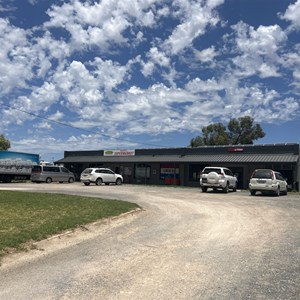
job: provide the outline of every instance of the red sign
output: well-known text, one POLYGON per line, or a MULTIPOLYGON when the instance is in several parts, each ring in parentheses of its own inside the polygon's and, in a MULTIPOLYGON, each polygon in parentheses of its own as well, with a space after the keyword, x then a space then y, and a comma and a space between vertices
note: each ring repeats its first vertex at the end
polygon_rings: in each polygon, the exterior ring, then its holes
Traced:
POLYGON ((233 148, 228 148, 227 151, 230 152, 243 152, 244 150, 244 148, 232 147, 233 148))

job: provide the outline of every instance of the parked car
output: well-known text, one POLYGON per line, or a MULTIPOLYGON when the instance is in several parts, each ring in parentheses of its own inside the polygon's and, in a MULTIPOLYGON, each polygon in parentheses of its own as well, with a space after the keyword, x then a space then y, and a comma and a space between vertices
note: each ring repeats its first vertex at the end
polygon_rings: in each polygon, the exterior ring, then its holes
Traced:
POLYGON ((237 182, 238 182, 237 178, 232 172, 230 169, 223 167, 205 167, 201 173, 200 176, 200 186, 203 192, 207 192, 208 187, 209 188, 213 188, 214 190, 218 189, 222 189, 226 193, 231 189, 236 192, 237 186, 237 182))
POLYGON ((86 185, 90 185, 90 183, 94 183, 97 185, 102 185, 104 182, 107 186, 111 183, 116 183, 114 184, 118 185, 122 184, 123 180, 123 179, 122 175, 118 174, 107 168, 87 168, 81 173, 80 180, 82 182, 86 185))
POLYGON ((41 182, 52 183, 50 182, 56 181, 61 183, 66 182, 72 183, 75 181, 75 177, 73 173, 68 170, 67 168, 59 166, 55 166, 37 165, 38 166, 33 166, 31 173, 31 181, 34 182, 40 183, 41 182))
POLYGON ((258 190, 259 191, 263 193, 269 192, 267 193, 272 193, 278 196, 281 194, 287 195, 288 187, 287 181, 283 177, 281 173, 279 172, 268 169, 258 169, 253 172, 253 173, 250 179, 249 186, 250 193, 254 196, 258 190))

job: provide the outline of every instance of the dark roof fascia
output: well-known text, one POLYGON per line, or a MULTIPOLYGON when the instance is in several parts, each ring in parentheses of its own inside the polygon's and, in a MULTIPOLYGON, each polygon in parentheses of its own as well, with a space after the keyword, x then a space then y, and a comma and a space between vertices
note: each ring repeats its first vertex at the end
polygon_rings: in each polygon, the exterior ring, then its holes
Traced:
POLYGON ((288 153, 292 153, 298 155, 299 153, 299 144, 295 143, 288 143, 284 144, 271 144, 249 145, 236 145, 208 146, 204 146, 193 148, 188 147, 182 148, 177 148, 163 149, 165 148, 157 149, 135 149, 136 155, 190 155, 213 154, 227 154, 229 149, 236 148, 243 149, 243 153, 248 154, 273 154, 277 153, 279 154, 288 153))
MULTIPOLYGON (((157 155, 162 156, 171 155, 186 156, 193 155, 220 154, 224 155, 229 153, 228 149, 237 148, 242 149, 242 154, 285 154, 289 153, 299 155, 300 148, 299 144, 295 143, 287 143, 285 144, 269 144, 247 145, 235 145, 213 146, 203 146, 195 148, 184 147, 180 148, 164 148, 142 149, 135 149, 135 156, 148 156, 157 155)), ((104 150, 93 150, 89 151, 64 151, 64 157, 81 157, 86 156, 95 157, 104 156, 104 150)))

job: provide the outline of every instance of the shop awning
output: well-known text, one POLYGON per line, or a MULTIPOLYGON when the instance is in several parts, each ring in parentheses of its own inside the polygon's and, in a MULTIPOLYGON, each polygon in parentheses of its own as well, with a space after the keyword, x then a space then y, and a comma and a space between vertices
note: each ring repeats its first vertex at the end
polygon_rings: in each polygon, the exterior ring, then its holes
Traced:
POLYGON ((130 156, 126 157, 122 156, 68 156, 56 162, 57 163, 126 163, 124 162, 133 163, 168 163, 172 162, 179 163, 183 162, 198 163, 298 163, 298 155, 292 154, 232 154, 218 155, 214 154, 210 155, 206 154, 204 155, 190 155, 186 156, 170 155, 155 155, 151 156, 147 155, 143 156, 144 155, 130 156))

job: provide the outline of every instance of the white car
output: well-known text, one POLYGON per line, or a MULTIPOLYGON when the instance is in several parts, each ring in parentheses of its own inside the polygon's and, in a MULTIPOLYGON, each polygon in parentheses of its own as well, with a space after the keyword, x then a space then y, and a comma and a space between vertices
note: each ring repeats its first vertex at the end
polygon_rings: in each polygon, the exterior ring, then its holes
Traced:
POLYGON ((286 181, 281 174, 281 173, 268 169, 258 169, 253 172, 249 184, 249 188, 251 195, 255 195, 257 191, 259 191, 263 193, 270 192, 278 196, 281 194, 287 195, 288 185, 286 181))
POLYGON ((218 189, 222 189, 227 194, 230 188, 234 191, 238 190, 237 189, 237 178, 232 172, 230 169, 223 167, 205 167, 201 173, 200 176, 200 185, 203 192, 207 192, 208 187, 209 188, 213 188, 214 190, 218 189))
POLYGON ((119 185, 123 183, 123 179, 122 175, 118 174, 107 168, 87 168, 81 173, 80 180, 82 182, 86 185, 90 185, 90 183, 94 183, 97 185, 102 185, 103 182, 107 185, 111 183, 116 183, 114 184, 119 185))

